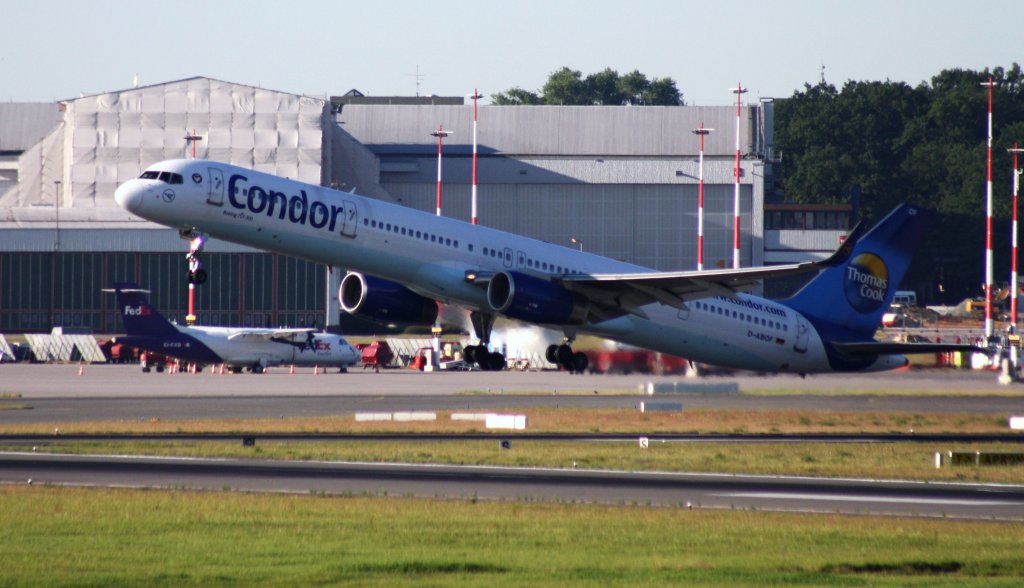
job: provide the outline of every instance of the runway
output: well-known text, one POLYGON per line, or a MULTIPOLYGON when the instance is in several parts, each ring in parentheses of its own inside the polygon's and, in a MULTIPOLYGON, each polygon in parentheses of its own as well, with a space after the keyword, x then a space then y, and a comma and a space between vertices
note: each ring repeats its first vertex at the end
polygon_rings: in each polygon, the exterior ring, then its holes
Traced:
POLYGON ((17 483, 85 485, 149 488, 175 488, 305 493, 358 494, 436 498, 471 498, 485 500, 552 500, 579 503, 628 504, 700 508, 911 516, 1011 521, 1024 521, 1024 486, 896 482, 768 476, 656 473, 530 468, 315 462, 52 455, 0 452, 0 482, 17 483))
POLYGON ((759 375, 747 373, 709 376, 688 380, 682 376, 571 374, 557 371, 449 372, 427 373, 404 369, 391 369, 377 373, 357 369, 343 375, 333 371, 316 375, 308 368, 289 374, 289 368, 271 368, 265 375, 204 373, 194 374, 142 373, 137 365, 98 364, 81 366, 72 364, 47 365, 19 363, 0 365, 0 393, 16 393, 25 398, 100 398, 104 397, 233 396, 362 396, 383 394, 405 396, 486 393, 492 394, 581 392, 634 392, 647 383, 688 381, 717 383, 736 382, 742 391, 764 390, 801 392, 811 390, 892 392, 909 391, 967 391, 997 395, 1015 394, 1024 399, 1024 384, 1000 385, 994 372, 959 370, 915 370, 870 374, 791 375, 759 375))
MULTIPOLYGON (((292 375, 282 367, 264 375, 142 374, 136 366, 101 365, 87 366, 79 377, 77 365, 1 365, 0 404, 21 405, 26 410, 0 410, 0 423, 54 423, 97 420, 274 418, 353 414, 358 411, 486 410, 562 406, 637 409, 640 402, 651 398, 637 392, 647 382, 672 382, 684 379, 678 376, 622 375, 570 375, 563 372, 480 372, 424 373, 407 370, 312 375, 311 369, 292 375)), ((778 410, 791 409, 851 412, 870 411, 1014 414, 1024 412, 1024 385, 1000 386, 992 373, 960 372, 900 372, 892 374, 816 376, 739 376, 700 378, 697 382, 737 382, 741 391, 774 390, 773 395, 721 394, 689 394, 673 397, 689 408, 778 410), (829 391, 829 395, 807 395, 810 389, 829 391), (943 395, 950 391, 968 391, 971 395, 943 395)))

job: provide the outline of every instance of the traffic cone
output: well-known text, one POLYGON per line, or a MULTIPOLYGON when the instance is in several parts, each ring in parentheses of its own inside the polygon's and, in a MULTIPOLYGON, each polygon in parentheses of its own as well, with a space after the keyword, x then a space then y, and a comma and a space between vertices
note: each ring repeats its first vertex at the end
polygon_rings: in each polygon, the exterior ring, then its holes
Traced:
POLYGON ((83 376, 84 374, 84 363, 80 361, 78 373, 79 376, 83 376))
POLYGON ((295 367, 293 363, 290 367, 290 369, 289 374, 292 375, 295 373, 295 367))
POLYGON ((318 365, 315 365, 314 370, 314 375, 319 375, 319 372, 318 365))

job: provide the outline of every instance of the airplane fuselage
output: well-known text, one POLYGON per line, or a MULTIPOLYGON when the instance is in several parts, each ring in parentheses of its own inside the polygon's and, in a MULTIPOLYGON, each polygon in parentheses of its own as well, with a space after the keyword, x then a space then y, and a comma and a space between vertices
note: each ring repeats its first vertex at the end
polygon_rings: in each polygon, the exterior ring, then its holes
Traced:
POLYGON ((252 329, 199 326, 190 327, 174 325, 183 336, 174 339, 141 335, 118 337, 118 341, 149 351, 191 362, 211 364, 220 363, 230 367, 248 367, 259 365, 263 367, 283 365, 333 367, 347 367, 358 363, 361 357, 359 350, 348 344, 344 337, 326 333, 317 333, 305 340, 256 340, 232 339, 233 335, 244 334, 252 329))
MULTIPOLYGON (((467 272, 486 274, 510 270, 542 278, 571 274, 640 273, 654 270, 561 246, 324 187, 311 185, 217 162, 198 160, 178 160, 159 164, 167 178, 147 171, 152 177, 132 180, 119 187, 116 197, 121 206, 142 217, 181 230, 197 230, 220 239, 295 256, 394 281, 427 298, 480 311, 490 311, 486 290, 466 278, 467 272)), ((834 358, 830 361, 820 334, 803 315, 782 303, 743 293, 689 300, 683 310, 659 303, 645 305, 640 313, 627 313, 604 321, 589 321, 572 327, 574 332, 586 333, 715 365, 759 371, 805 373, 835 371, 834 358)), ((888 355, 849 368, 863 370, 891 369, 907 364, 904 356, 888 355)))

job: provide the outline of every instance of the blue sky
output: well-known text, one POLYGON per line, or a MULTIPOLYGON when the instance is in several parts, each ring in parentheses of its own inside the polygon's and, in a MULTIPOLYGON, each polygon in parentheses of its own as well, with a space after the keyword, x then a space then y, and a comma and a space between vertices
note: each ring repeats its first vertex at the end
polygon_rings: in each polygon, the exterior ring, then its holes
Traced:
POLYGON ((292 0, 288 2, 216 0, 167 2, 144 0, 46 1, 10 2, 3 10, 3 33, 0 37, 0 101, 47 101, 130 87, 136 73, 143 85, 199 76, 317 96, 341 94, 354 87, 369 95, 415 95, 417 70, 420 74, 420 94, 467 95, 477 86, 484 95, 517 86, 538 91, 550 73, 565 65, 588 74, 610 67, 622 73, 637 69, 651 77, 673 77, 689 105, 722 105, 734 100, 729 88, 740 82, 751 90, 746 99, 785 97, 822 77, 839 87, 847 80, 900 80, 915 85, 948 68, 985 69, 1024 61, 1024 2, 1017 0, 981 0, 970 3, 950 0, 730 1, 519 0, 506 2, 292 0))

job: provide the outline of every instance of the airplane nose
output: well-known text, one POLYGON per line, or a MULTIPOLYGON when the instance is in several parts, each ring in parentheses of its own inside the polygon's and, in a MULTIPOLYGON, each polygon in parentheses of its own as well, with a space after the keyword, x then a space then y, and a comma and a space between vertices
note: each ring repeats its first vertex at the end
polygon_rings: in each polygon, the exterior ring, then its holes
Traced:
POLYGON ((133 213, 137 211, 143 200, 143 188, 135 186, 133 181, 129 181, 119 186, 115 191, 115 200, 120 207, 133 213))

